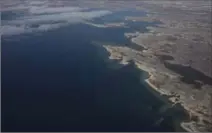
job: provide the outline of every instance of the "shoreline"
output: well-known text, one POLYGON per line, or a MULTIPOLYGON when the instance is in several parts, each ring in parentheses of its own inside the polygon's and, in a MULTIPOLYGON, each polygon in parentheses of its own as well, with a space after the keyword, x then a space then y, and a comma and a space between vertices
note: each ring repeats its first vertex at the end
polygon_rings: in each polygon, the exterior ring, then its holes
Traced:
MULTIPOLYGON (((151 79, 155 76, 154 73, 156 70, 153 68, 149 67, 142 63, 142 64, 134 60, 133 60, 136 65, 137 68, 144 73, 146 73, 145 78, 143 78, 144 75, 142 73, 141 77, 142 77, 141 83, 142 84, 148 87, 146 89, 149 91, 156 97, 169 107, 172 108, 176 108, 172 106, 179 103, 182 108, 188 114, 186 118, 185 116, 185 119, 179 120, 176 122, 174 122, 175 124, 174 128, 180 131, 193 132, 199 132, 199 130, 194 126, 195 122, 194 122, 191 120, 193 116, 196 117, 196 116, 200 118, 201 119, 203 119, 202 116, 197 113, 189 108, 186 103, 185 104, 183 99, 182 98, 179 102, 175 102, 175 96, 174 99, 170 98, 171 96, 170 92, 165 90, 166 88, 160 89, 157 87, 152 83, 151 84, 151 79)), ((103 48, 109 53, 109 57, 108 55, 107 60, 109 60, 113 63, 111 64, 116 64, 118 63, 119 65, 114 65, 116 66, 120 66, 115 68, 119 68, 121 67, 120 65, 126 65, 129 63, 129 59, 126 59, 126 56, 118 55, 114 56, 113 54, 115 54, 112 52, 117 52, 117 50, 115 51, 111 50, 111 48, 107 48, 107 46, 103 46, 103 48)), ((154 79, 157 80, 157 79, 158 78, 154 79)))
MULTIPOLYGON (((155 85, 150 82, 151 77, 153 76, 150 71, 152 70, 149 70, 148 72, 148 68, 145 68, 145 66, 141 66, 141 65, 134 61, 133 61, 135 64, 137 69, 139 69, 141 73, 140 78, 140 83, 144 85, 148 91, 150 91, 157 99, 161 101, 169 108, 177 108, 172 106, 176 104, 174 102, 170 101, 165 93, 161 93, 155 85)), ((129 64, 129 61, 123 59, 117 59, 116 57, 112 57, 111 52, 113 51, 110 51, 106 48, 103 46, 98 46, 100 45, 96 46, 99 47, 100 51, 104 50, 104 51, 109 53, 102 55, 106 61, 107 64, 109 64, 109 67, 113 69, 120 69, 120 68, 129 64)), ((193 131, 190 129, 185 127, 185 126, 181 124, 186 122, 183 120, 179 121, 173 121, 174 125, 172 126, 177 130, 175 131, 184 132, 188 132, 193 131)), ((183 109, 187 112, 187 111, 184 107, 183 109)))
MULTIPOLYGON (((180 102, 175 102, 174 99, 170 98, 171 97, 172 97, 169 91, 166 91, 157 87, 152 83, 151 84, 151 79, 153 79, 155 75, 154 76, 155 69, 137 61, 133 60, 133 61, 138 69, 140 70, 142 74, 141 77, 141 84, 145 85, 147 87, 146 89, 151 92, 154 96, 160 100, 170 108, 175 108, 177 109, 179 107, 173 107, 177 104, 180 104, 180 107, 186 112, 186 116, 185 119, 184 119, 173 121, 174 122, 174 126, 177 132, 178 131, 195 132, 199 132, 199 130, 192 124, 196 123, 191 120, 191 119, 193 115, 196 116, 201 117, 194 111, 187 107, 185 103, 184 104, 182 99, 180 102)), ((117 50, 113 51, 110 46, 104 45, 99 47, 103 48, 107 53, 108 51, 107 58, 106 56, 107 63, 112 64, 111 66, 113 66, 111 68, 119 69, 121 67, 129 64, 130 59, 126 59, 126 56, 120 55, 118 54, 114 56, 113 54, 116 52, 118 52, 117 50)))
MULTIPOLYGON (((169 108, 174 108, 176 107, 172 107, 177 103, 175 103, 171 101, 166 97, 164 96, 169 96, 164 93, 161 93, 155 85, 150 82, 150 81, 153 76, 150 71, 149 73, 148 70, 145 70, 140 67, 139 66, 136 62, 136 67, 141 70, 142 73, 145 73, 145 77, 147 73, 148 77, 149 78, 145 78, 143 74, 141 76, 141 84, 145 85, 147 90, 151 92, 151 94, 153 94, 156 98, 157 96, 157 99, 161 101, 169 108)), ((182 132, 187 131, 185 132, 195 131, 193 130, 189 130, 191 129, 184 127, 186 126, 182 126, 182 123, 184 123, 184 120, 179 120, 181 121, 172 121, 176 124, 174 125, 173 125, 176 131, 182 132)), ((184 108, 183 108, 186 112, 190 112, 184 108)))
POLYGON ((164 103, 168 108, 168 109, 173 108, 179 109, 179 108, 174 106, 177 104, 180 104, 180 107, 186 112, 186 116, 185 119, 184 119, 173 121, 174 125, 172 126, 177 130, 175 131, 197 132, 199 131, 193 128, 195 127, 192 125, 192 121, 190 121, 191 117, 191 114, 195 114, 195 112, 186 107, 185 104, 183 104, 180 102, 175 103, 173 99, 170 99, 170 95, 171 96, 168 91, 167 91, 160 89, 152 83, 151 84, 151 79, 155 78, 154 77, 154 72, 157 71, 153 68, 149 67, 144 64, 141 64, 141 63, 134 60, 130 60, 126 59, 124 56, 120 55, 115 56, 113 55, 114 51, 109 47, 106 45, 98 45, 98 43, 94 42, 93 43, 99 50, 97 51, 102 51, 98 54, 101 54, 105 60, 106 64, 108 64, 108 67, 112 69, 119 69, 122 67, 127 65, 132 61, 135 63, 137 69, 139 69, 141 73, 140 78, 140 83, 146 86, 146 89, 152 93, 156 98, 164 103), (185 125, 189 125, 189 127, 187 126, 185 125))
MULTIPOLYGON (((167 98, 162 95, 168 96, 159 92, 157 87, 150 82, 151 76, 153 76, 149 73, 147 74, 150 74, 150 77, 149 78, 144 80, 144 84, 148 85, 149 87, 146 88, 151 92, 152 92, 152 94, 162 101, 167 105, 172 108, 174 104, 177 104, 173 102, 171 104, 171 101, 167 98)), ((194 133, 194 130, 189 130, 191 129, 184 127, 186 126, 181 125, 184 123, 184 120, 182 120, 177 122, 173 121, 178 125, 175 125, 175 129, 177 129, 176 131, 182 132, 186 131, 187 132, 191 132, 193 131, 194 133), (179 127, 183 129, 181 129, 177 128, 179 127)), ((183 108, 186 112, 190 112, 184 108, 183 108)))
MULTIPOLYGON (((180 5, 176 5, 172 2, 169 3, 163 2, 154 3, 146 1, 142 7, 145 11, 150 8, 146 17, 137 17, 139 21, 152 22, 155 20, 162 22, 154 26, 147 27, 148 31, 144 33, 137 31, 130 33, 124 33, 124 36, 132 42, 144 48, 143 51, 125 46, 117 46, 103 45, 103 46, 109 54, 108 60, 117 60, 115 61, 111 61, 119 64, 126 65, 128 61, 132 60, 140 70, 148 73, 148 77, 141 81, 142 83, 146 84, 151 92, 159 99, 171 106, 180 105, 188 115, 185 120, 178 121, 176 125, 181 128, 189 132, 193 132, 210 131, 212 126, 212 122, 211 120, 212 116, 211 112, 212 86, 209 82, 205 82, 203 78, 197 76, 196 73, 201 73, 199 74, 210 76, 208 69, 210 65, 208 61, 212 58, 208 56, 210 53, 208 44, 210 44, 211 40, 209 36, 209 31, 207 28, 210 24, 207 24, 208 19, 201 16, 193 12, 202 12, 197 9, 185 10, 180 5), (184 66, 189 64, 190 60, 192 63, 191 69, 184 66), (163 9, 169 10, 171 15, 165 14, 163 9), (177 7, 173 11, 170 6, 177 7), (193 18, 199 17, 199 21, 193 18), (195 86, 200 83, 200 86, 195 86)), ((194 7, 197 3, 193 3, 187 6, 194 7)), ((205 9, 206 13, 209 10, 205 9)), ((133 21, 133 17, 130 19, 133 21)))

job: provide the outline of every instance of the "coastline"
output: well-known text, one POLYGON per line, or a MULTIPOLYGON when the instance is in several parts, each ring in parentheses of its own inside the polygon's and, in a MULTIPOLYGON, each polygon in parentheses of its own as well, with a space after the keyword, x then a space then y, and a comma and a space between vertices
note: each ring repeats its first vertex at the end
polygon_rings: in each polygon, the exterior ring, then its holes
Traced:
MULTIPOLYGON (((171 107, 174 106, 180 105, 189 116, 185 120, 177 120, 176 127, 182 128, 184 130, 190 132, 195 132, 210 131, 212 126, 211 101, 212 97, 212 85, 202 78, 194 74, 199 73, 205 75, 209 80, 210 76, 208 67, 210 67, 210 63, 207 61, 212 57, 209 57, 210 53, 209 44, 211 43, 210 34, 210 30, 206 28, 211 24, 207 24, 208 20, 195 12, 203 12, 210 13, 207 8, 202 11, 198 9, 184 10, 182 6, 174 3, 173 2, 167 3, 163 1, 156 3, 148 2, 144 2, 142 10, 148 11, 147 17, 137 17, 135 21, 144 21, 153 22, 156 20, 162 22, 154 26, 147 26, 148 32, 142 33, 139 30, 132 33, 124 33, 124 36, 134 43, 144 48, 142 51, 124 46, 118 46, 102 45, 109 54, 108 60, 117 60, 115 62, 119 64, 126 65, 128 61, 133 61, 140 70, 148 73, 147 78, 141 80, 142 83, 146 84, 151 92, 159 99, 171 107), (192 67, 186 67, 191 59, 192 61, 192 67), (165 14, 163 8, 170 12, 171 15, 165 14), (194 83, 183 81, 183 78, 190 80, 194 83), (197 87, 195 86, 198 81, 201 85, 197 87), (176 10, 172 10, 170 6, 176 7, 176 10), (184 72, 189 70, 189 74, 184 72), (199 20, 193 19, 199 17, 199 20), (189 16, 188 16, 191 12, 193 13, 189 16)), ((182 2, 190 7, 196 6, 201 3, 194 3, 190 4, 186 2, 182 2)), ((128 20, 134 21, 133 17, 128 17, 128 20)), ((202 4, 207 4, 207 2, 202 4)))
MULTIPOLYGON (((158 92, 158 88, 155 85, 150 82, 150 80, 153 75, 148 70, 148 68, 146 68, 143 66, 142 66, 135 62, 137 68, 141 71, 140 82, 141 84, 145 85, 147 90, 151 92, 156 98, 164 103, 167 108, 175 108, 177 107, 172 107, 177 103, 170 101, 166 94, 159 91, 158 92)), ((111 68, 116 68, 116 69, 126 65, 130 62, 125 60, 124 59, 120 61, 120 60, 114 57, 110 57, 112 56, 110 54, 109 57, 105 60, 109 60, 110 64, 116 64, 111 68), (116 61, 117 59, 117 63, 116 61)), ((176 131, 183 132, 187 132, 194 131, 190 129, 183 125, 185 123, 184 120, 178 121, 180 120, 173 121, 174 125, 173 125, 176 131)), ((106 51, 108 50, 106 49, 105 49, 106 51)), ((109 50, 108 52, 110 53, 109 50)), ((185 108, 184 109, 187 111, 185 108)))
MULTIPOLYGON (((115 53, 117 52, 121 52, 116 49, 114 50, 109 46, 103 46, 108 53, 109 51, 109 55, 108 60, 115 60, 116 62, 115 61, 116 65, 118 63, 121 65, 127 65, 129 60, 133 60, 135 63, 137 67, 137 68, 146 73, 145 78, 143 76, 145 75, 141 75, 141 83, 147 86, 148 91, 149 91, 160 100, 165 103, 168 107, 172 108, 175 104, 180 104, 180 105, 188 115, 187 118, 188 119, 179 120, 175 121, 175 127, 177 131, 197 132, 199 132, 199 130, 195 127, 196 123, 198 123, 199 120, 195 122, 191 120, 193 116, 194 117, 198 117, 198 119, 203 119, 203 116, 199 114, 195 111, 188 107, 189 105, 186 103, 185 103, 182 95, 179 95, 182 97, 177 103, 175 98, 179 96, 173 96, 171 93, 173 92, 165 89, 171 85, 171 84, 167 86, 164 88, 159 88, 150 81, 153 79, 157 82, 158 78, 154 78, 155 75, 158 75, 154 72, 158 71, 153 68, 143 63, 142 64, 134 59, 126 59, 127 56, 125 54, 124 56, 120 53, 115 53)), ((205 118, 208 122, 210 118, 209 119, 205 118)), ((121 66, 117 67, 115 68, 121 68, 119 67, 121 66)))
MULTIPOLYGON (((151 76, 153 76, 149 73, 147 73, 151 75, 150 76, 147 80, 146 78, 144 83, 146 86, 150 86, 148 87, 147 87, 150 92, 152 92, 152 94, 153 94, 159 99, 165 103, 165 104, 171 108, 172 106, 177 103, 172 102, 167 98, 162 95, 165 95, 159 92, 157 87, 153 84, 150 82, 151 76)), ((181 132, 185 132, 183 131, 190 132, 197 132, 199 131, 191 130, 191 129, 186 127, 183 125, 184 121, 184 120, 179 121, 175 120, 174 122, 175 124, 174 126, 176 131, 181 132)), ((184 108, 185 110, 185 111, 189 112, 189 111, 184 108)))
MULTIPOLYGON (((173 107, 176 103, 172 101, 170 101, 168 97, 165 97, 169 95, 165 94, 165 92, 160 92, 158 88, 153 84, 150 81, 153 76, 153 74, 147 70, 142 69, 139 64, 136 63, 137 68, 138 68, 143 72, 141 73, 145 73, 145 75, 142 74, 141 77, 141 84, 145 85, 148 91, 150 91, 150 92, 167 106, 167 108, 173 108, 173 107)), ((180 120, 182 121, 174 121, 175 125, 173 125, 176 131, 181 132, 187 131, 185 132, 195 131, 190 129, 182 125, 184 122, 184 120, 180 120)), ((184 108, 186 112, 190 112, 184 108)))
MULTIPOLYGON (((212 41, 211 37, 212 33, 211 13, 210 0, 188 2, 184 1, 165 0, 157 1, 106 1, 98 2, 89 0, 88 2, 79 1, 69 4, 82 8, 86 7, 85 13, 90 11, 91 6, 93 11, 91 17, 96 15, 94 9, 98 7, 109 11, 126 10, 130 9, 145 12, 146 16, 142 16, 142 13, 137 16, 124 14, 125 18, 114 22, 116 15, 112 15, 112 22, 106 22, 107 18, 99 21, 94 19, 86 19, 77 26, 61 28, 54 32, 50 32, 37 36, 37 33, 28 39, 23 34, 23 41, 17 41, 18 37, 12 38, 11 43, 9 38, 5 38, 6 57, 12 60, 5 62, 5 72, 8 72, 5 82, 6 86, 7 99, 18 99, 11 101, 11 105, 4 111, 9 130, 26 129, 25 124, 30 126, 27 129, 37 126, 33 121, 33 116, 37 121, 38 127, 35 129, 39 129, 39 120, 42 120, 40 127, 48 128, 52 130, 57 129, 71 128, 69 123, 73 120, 74 127, 78 128, 75 119, 78 120, 80 125, 85 124, 90 129, 91 118, 96 120, 93 128, 96 129, 101 120, 105 127, 105 122, 104 118, 111 116, 111 123, 114 122, 114 126, 118 127, 117 123, 122 122, 121 118, 132 114, 134 117, 126 120, 127 126, 134 126, 134 119, 136 119, 136 123, 140 130, 145 127, 140 124, 144 122, 146 126, 154 127, 159 130, 168 130, 182 132, 212 132, 212 41), (48 79, 44 86, 54 91, 62 87, 61 92, 51 94, 46 101, 46 94, 49 91, 42 91, 43 82, 42 77, 48 79), (126 109, 116 106, 123 103, 131 111, 117 117, 118 121, 114 121, 114 115, 109 115, 116 112, 115 117, 122 113, 117 111, 126 109), (9 93, 16 89, 17 85, 22 86, 19 92, 10 97, 9 93), (31 91, 21 94, 29 87, 37 91, 30 99, 31 91), (93 101, 98 102, 102 109, 93 112, 92 108, 94 104, 95 111, 97 107, 93 101), (30 58, 39 57, 33 63, 38 65, 31 65, 29 61, 30 58), (18 104, 21 105, 19 109, 11 112, 6 110, 10 110, 18 104), (11 116, 11 113, 19 119, 15 122, 7 116, 11 116), (8 77, 14 77, 18 74, 22 74, 23 78, 17 79, 8 77), (33 104, 31 111, 27 111, 26 105, 33 104), (99 117, 97 112, 103 113, 106 112, 105 117, 99 117), (20 66, 18 72, 16 66, 18 62, 23 62, 20 66), (58 69, 54 75, 50 75, 47 73, 58 69), (48 66, 54 66, 51 70, 45 71, 48 66), (104 108, 111 101, 111 108, 104 108), (40 112, 40 116, 34 115, 34 111, 40 112), (55 118, 54 113, 62 115, 55 118), (57 125, 51 129, 51 118, 52 118, 52 125, 57 125), (123 97, 117 97, 124 91, 123 97), (10 45, 13 41, 16 42, 14 46, 10 45), (46 127, 45 120, 50 122, 46 127), (97 99, 93 100, 94 92, 97 99), (37 97, 40 97, 38 101, 34 102, 37 97), (30 84, 34 84, 36 80, 36 83, 32 88, 30 84), (104 89, 95 91, 99 87, 104 89), (86 113, 80 112, 87 109, 86 113), (96 119, 91 114, 97 115, 96 119), (150 123, 146 123, 146 120, 150 120, 150 123), (50 52, 46 55, 46 50, 50 52), (70 79, 74 81, 72 85, 70 79), (57 81, 55 85, 52 81, 57 81), (124 84, 119 85, 119 81, 124 84), (19 94, 23 96, 21 100, 19 94), (61 102, 56 102, 58 98, 61 102), (56 43, 61 41, 65 43, 56 43), (57 36, 65 33, 60 37, 57 36), (33 45, 37 43, 41 45, 33 45), (71 92, 69 88, 73 88, 71 92), (107 110, 111 109, 111 113, 107 110), (90 30, 90 27, 95 28, 90 30), (62 102, 65 106, 61 105, 62 102)), ((26 28, 41 28, 43 24, 29 24, 26 28)), ((27 18, 24 13, 23 20, 27 19, 34 18, 33 13, 27 18)), ((47 2, 48 6, 58 6, 47 2)), ((22 27, 22 23, 14 26, 22 27)), ((62 20, 61 25, 67 25, 62 20)), ((91 16, 82 16, 84 19, 91 16)))
MULTIPOLYGON (((194 117, 198 117, 198 119, 203 119, 203 116, 199 114, 195 111, 188 107, 189 105, 183 101, 185 100, 183 96, 179 94, 182 97, 177 103, 175 98, 179 96, 173 96, 172 91, 168 90, 167 89, 166 91, 167 87, 166 85, 164 88, 159 88, 154 84, 150 81, 153 79, 153 81, 157 81, 159 79, 157 78, 153 77, 158 75, 157 73, 156 75, 157 70, 153 67, 147 63, 143 62, 142 63, 138 60, 134 58, 133 57, 128 59, 126 54, 127 53, 123 51, 128 48, 124 47, 116 47, 104 45, 102 46, 109 54, 107 58, 107 59, 113 62, 112 64, 117 64, 118 63, 115 68, 120 68, 121 66, 119 65, 126 65, 130 62, 129 61, 133 60, 137 67, 139 69, 144 72, 141 73, 146 73, 144 77, 144 75, 141 75, 141 83, 147 86, 148 90, 149 91, 160 100, 166 104, 169 108, 171 108, 177 104, 181 104, 180 105, 186 113, 187 114, 186 119, 178 120, 174 121, 175 125, 176 131, 198 132, 199 131, 196 127, 196 123, 200 123, 197 121, 192 121, 193 116, 194 117), (125 53, 124 55, 122 54, 125 53)), ((130 51, 136 53, 136 51, 133 51, 131 48, 130 51)), ((173 75, 169 73, 169 74, 173 76, 173 75)), ((168 87, 171 85, 172 87, 171 83, 168 87)), ((160 72, 163 73, 163 72, 164 71, 160 72)))
MULTIPOLYGON (((175 103, 169 100, 169 99, 165 93, 160 92, 156 86, 150 82, 150 80, 153 76, 153 74, 151 74, 151 71, 154 71, 154 69, 149 69, 146 67, 141 65, 136 62, 134 62, 136 66, 141 72, 140 79, 140 83, 146 86, 146 89, 152 93, 156 98, 164 103, 167 108, 173 108, 173 107, 175 103)), ((113 51, 109 51, 111 50, 106 47, 108 46, 101 46, 97 44, 95 44, 96 48, 97 46, 99 50, 97 51, 102 51, 98 54, 100 54, 100 56, 102 56, 105 61, 109 66, 107 66, 113 69, 120 69, 120 68, 129 64, 129 61, 123 58, 121 60, 120 57, 113 57, 112 52, 113 51), (101 52, 103 51, 103 53, 101 53, 101 52)), ((174 125, 173 125, 177 132, 178 131, 191 131, 190 129, 185 127, 186 126, 182 126, 183 120, 179 121, 180 120, 173 121, 174 125)))

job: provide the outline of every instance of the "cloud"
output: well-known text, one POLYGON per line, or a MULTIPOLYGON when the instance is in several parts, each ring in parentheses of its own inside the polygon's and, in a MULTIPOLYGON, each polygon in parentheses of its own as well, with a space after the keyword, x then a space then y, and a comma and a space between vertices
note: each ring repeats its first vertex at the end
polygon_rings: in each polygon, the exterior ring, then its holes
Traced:
POLYGON ((41 31, 47 31, 52 29, 61 28, 59 27, 64 26, 68 24, 66 23, 60 23, 56 24, 43 24, 39 26, 36 30, 41 31))
POLYGON ((29 12, 33 14, 48 14, 55 13, 70 12, 78 11, 82 10, 82 8, 76 7, 58 7, 52 8, 54 7, 47 7, 43 6, 45 7, 40 8, 42 7, 33 7, 29 9, 29 12))
POLYGON ((58 23, 56 24, 41 24, 39 25, 35 28, 27 26, 21 25, 23 26, 17 26, 13 25, 9 26, 10 25, 4 26, 2 27, 0 31, 1 35, 17 35, 25 33, 35 32, 40 31, 46 31, 59 28, 68 24, 69 23, 58 23))
POLYGON ((25 33, 37 31, 44 31, 53 29, 58 28, 62 26, 64 26, 68 24, 77 23, 86 21, 106 15, 111 13, 110 11, 106 10, 90 10, 86 11, 85 8, 75 7, 72 6, 68 7, 48 7, 47 5, 48 3, 37 1, 33 1, 35 2, 30 2, 26 8, 28 8, 27 13, 25 13, 21 16, 15 17, 11 20, 2 20, 3 24, 1 30, 1 34, 4 35, 12 35, 25 33))
POLYGON ((47 3, 47 1, 29 1, 29 5, 38 6, 42 5, 47 3))
POLYGON ((103 16, 110 13, 109 11, 104 11, 105 10, 101 11, 97 11, 83 12, 73 12, 54 14, 48 15, 44 15, 34 16, 31 18, 25 18, 24 21, 26 21, 30 23, 36 22, 51 21, 71 21, 75 19, 86 19, 88 20, 94 18, 103 16))
POLYGON ((34 16, 24 17, 18 20, 13 20, 6 23, 10 24, 33 24, 49 22, 71 22, 69 23, 82 22, 84 20, 89 20, 94 18, 103 16, 111 13, 110 11, 104 10, 102 10, 100 11, 81 12, 75 12, 67 13, 51 14, 34 16))
POLYGON ((2 26, 1 29, 1 33, 0 31, 1 35, 11 35, 20 34, 26 32, 26 30, 23 26, 19 26, 18 28, 18 26, 14 26, 6 25, 7 26, 2 26))
POLYGON ((21 5, 19 5, 12 7, 3 7, 3 5, 0 9, 0 12, 9 11, 17 11, 29 9, 30 8, 23 5, 19 4, 21 5))

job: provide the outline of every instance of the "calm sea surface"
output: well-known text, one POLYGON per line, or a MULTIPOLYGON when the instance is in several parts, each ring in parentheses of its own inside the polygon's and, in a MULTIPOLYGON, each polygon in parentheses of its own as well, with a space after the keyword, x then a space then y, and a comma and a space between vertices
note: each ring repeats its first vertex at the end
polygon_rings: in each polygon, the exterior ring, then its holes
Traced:
MULTIPOLYGON (((34 33, 11 36, 2 36, 2 53, 1 57, 2 69, 2 116, 2 130, 5 131, 173 131, 171 118, 166 118, 161 124, 157 124, 158 120, 164 116, 158 112, 163 103, 146 90, 145 86, 140 83, 139 79, 141 72, 132 64, 116 70, 108 68, 102 56, 99 56, 99 49, 90 42, 94 41, 109 42, 124 44, 130 42, 124 36, 124 32, 134 31, 137 27, 146 31, 145 27, 154 24, 148 23, 136 23, 128 22, 134 28, 99 28, 83 24, 75 24, 46 32, 34 33)), ((112 15, 103 18, 109 21, 114 21, 116 17, 112 15)), ((117 18, 119 21, 122 16, 117 13, 117 18)))

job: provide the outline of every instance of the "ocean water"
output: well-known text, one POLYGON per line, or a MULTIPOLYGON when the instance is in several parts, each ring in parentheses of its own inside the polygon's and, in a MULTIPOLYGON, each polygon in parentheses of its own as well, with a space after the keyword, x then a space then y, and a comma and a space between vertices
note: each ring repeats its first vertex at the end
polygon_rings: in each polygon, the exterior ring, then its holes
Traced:
POLYGON ((8 37, 2 35, 2 53, 1 57, 2 65, 2 118, 2 131, 174 131, 172 123, 172 117, 165 117, 164 114, 159 113, 160 108, 165 105, 149 92, 145 86, 140 83, 140 77, 141 71, 137 69, 133 63, 122 68, 116 70, 108 68, 102 56, 99 56, 99 50, 96 46, 92 44, 92 41, 113 42, 119 44, 124 44, 130 41, 124 37, 124 33, 131 30, 126 28, 99 28, 83 24, 76 24, 49 31, 17 35, 8 37), (162 118, 166 119, 159 124, 156 123, 162 118))

